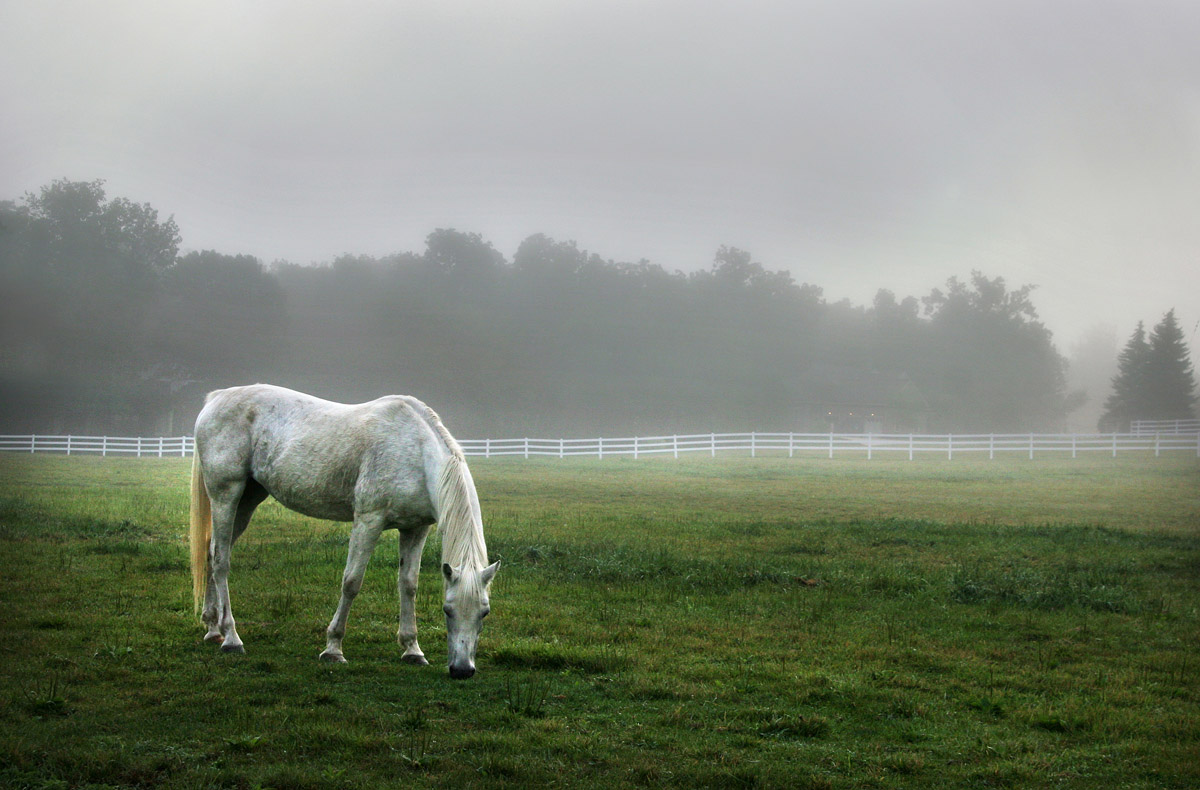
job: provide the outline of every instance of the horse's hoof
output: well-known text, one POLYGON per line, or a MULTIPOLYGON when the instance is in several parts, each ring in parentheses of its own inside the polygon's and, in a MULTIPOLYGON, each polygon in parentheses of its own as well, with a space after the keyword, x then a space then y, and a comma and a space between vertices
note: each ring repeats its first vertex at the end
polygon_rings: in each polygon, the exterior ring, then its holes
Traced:
POLYGON ((401 660, 406 663, 416 666, 427 666, 429 663, 423 655, 419 654, 410 654, 408 655, 404 655, 401 660))
POLYGON ((236 644, 224 645, 221 646, 221 652, 231 654, 245 654, 245 650, 243 644, 236 644))
POLYGON ((349 663, 342 653, 332 653, 327 651, 320 653, 319 660, 326 663, 349 663))
POLYGON ((207 643, 221 645, 224 641, 224 637, 219 633, 210 633, 205 635, 204 640, 207 643))

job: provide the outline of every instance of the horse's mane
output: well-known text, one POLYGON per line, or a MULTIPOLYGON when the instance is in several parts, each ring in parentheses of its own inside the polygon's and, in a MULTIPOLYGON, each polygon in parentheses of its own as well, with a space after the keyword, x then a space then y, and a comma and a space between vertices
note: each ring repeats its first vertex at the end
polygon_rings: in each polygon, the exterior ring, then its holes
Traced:
POLYGON ((416 398, 410 398, 406 401, 418 410, 425 420, 443 442, 450 454, 460 460, 465 460, 461 447, 442 422, 438 414, 430 407, 416 398))
POLYGON ((453 568, 464 570, 477 570, 487 566, 487 551, 482 528, 482 520, 473 481, 460 445, 449 432, 434 410, 419 400, 411 399, 408 403, 416 408, 446 447, 448 454, 439 472, 437 514, 439 526, 442 531, 442 560, 453 568))
POLYGON ((461 456, 450 455, 446 460, 439 475, 438 496, 438 522, 442 532, 442 560, 453 568, 464 570, 479 570, 487 565, 487 553, 478 506, 469 472, 461 456))

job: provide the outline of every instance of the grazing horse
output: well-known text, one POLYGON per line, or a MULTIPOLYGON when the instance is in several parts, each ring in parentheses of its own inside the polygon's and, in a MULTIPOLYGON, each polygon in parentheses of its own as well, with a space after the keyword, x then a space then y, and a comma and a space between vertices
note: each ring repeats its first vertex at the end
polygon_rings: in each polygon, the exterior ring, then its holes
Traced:
POLYGON ((345 662, 342 645, 349 609, 361 586, 367 563, 383 530, 399 531, 399 642, 404 662, 427 665, 417 641, 415 597, 423 548, 431 526, 437 521, 442 530, 442 569, 450 677, 471 678, 482 619, 489 611, 488 587, 500 563, 488 564, 477 492, 460 447, 433 410, 413 397, 389 396, 356 406, 334 403, 280 387, 258 384, 210 392, 196 422, 191 496, 191 560, 195 605, 208 629, 204 640, 219 644, 224 652, 244 653, 231 611, 228 584, 232 545, 245 530, 256 507, 270 495, 291 510, 316 518, 353 522, 339 605, 328 628, 322 661, 345 662))

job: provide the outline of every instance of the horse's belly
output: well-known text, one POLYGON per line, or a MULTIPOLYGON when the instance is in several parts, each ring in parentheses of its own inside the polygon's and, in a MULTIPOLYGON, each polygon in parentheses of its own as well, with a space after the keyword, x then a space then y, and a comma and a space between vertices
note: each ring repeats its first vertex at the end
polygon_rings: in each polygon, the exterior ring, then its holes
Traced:
POLYGON ((253 470, 255 479, 278 501, 289 509, 314 518, 339 521, 352 521, 354 514, 354 487, 358 476, 351 471, 344 471, 340 474, 332 475, 311 465, 264 464, 253 470))
POLYGON ((313 518, 337 521, 352 521, 354 516, 354 510, 352 502, 341 498, 331 499, 324 499, 318 496, 313 496, 310 492, 301 497, 294 496, 291 492, 284 491, 277 493, 268 488, 275 499, 289 509, 313 518))

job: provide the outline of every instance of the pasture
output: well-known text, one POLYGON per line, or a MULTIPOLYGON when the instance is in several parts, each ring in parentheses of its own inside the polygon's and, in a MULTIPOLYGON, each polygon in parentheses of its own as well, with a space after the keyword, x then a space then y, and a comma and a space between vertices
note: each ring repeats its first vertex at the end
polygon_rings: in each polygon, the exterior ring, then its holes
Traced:
POLYGON ((346 666, 316 661, 337 599, 349 526, 305 519, 268 501, 235 549, 230 587, 246 656, 224 655, 200 640, 205 631, 193 614, 185 535, 189 461, 0 455, 0 621, 3 625, 0 785, 7 787, 321 788, 562 786, 567 787, 1196 787, 1200 778, 1200 460, 1185 456, 1060 459, 848 459, 471 460, 483 507, 490 556, 502 559, 473 680, 447 678, 436 532, 427 545, 417 605, 422 644, 432 667, 402 665, 396 642, 396 541, 386 536, 375 553, 345 635, 346 666))

